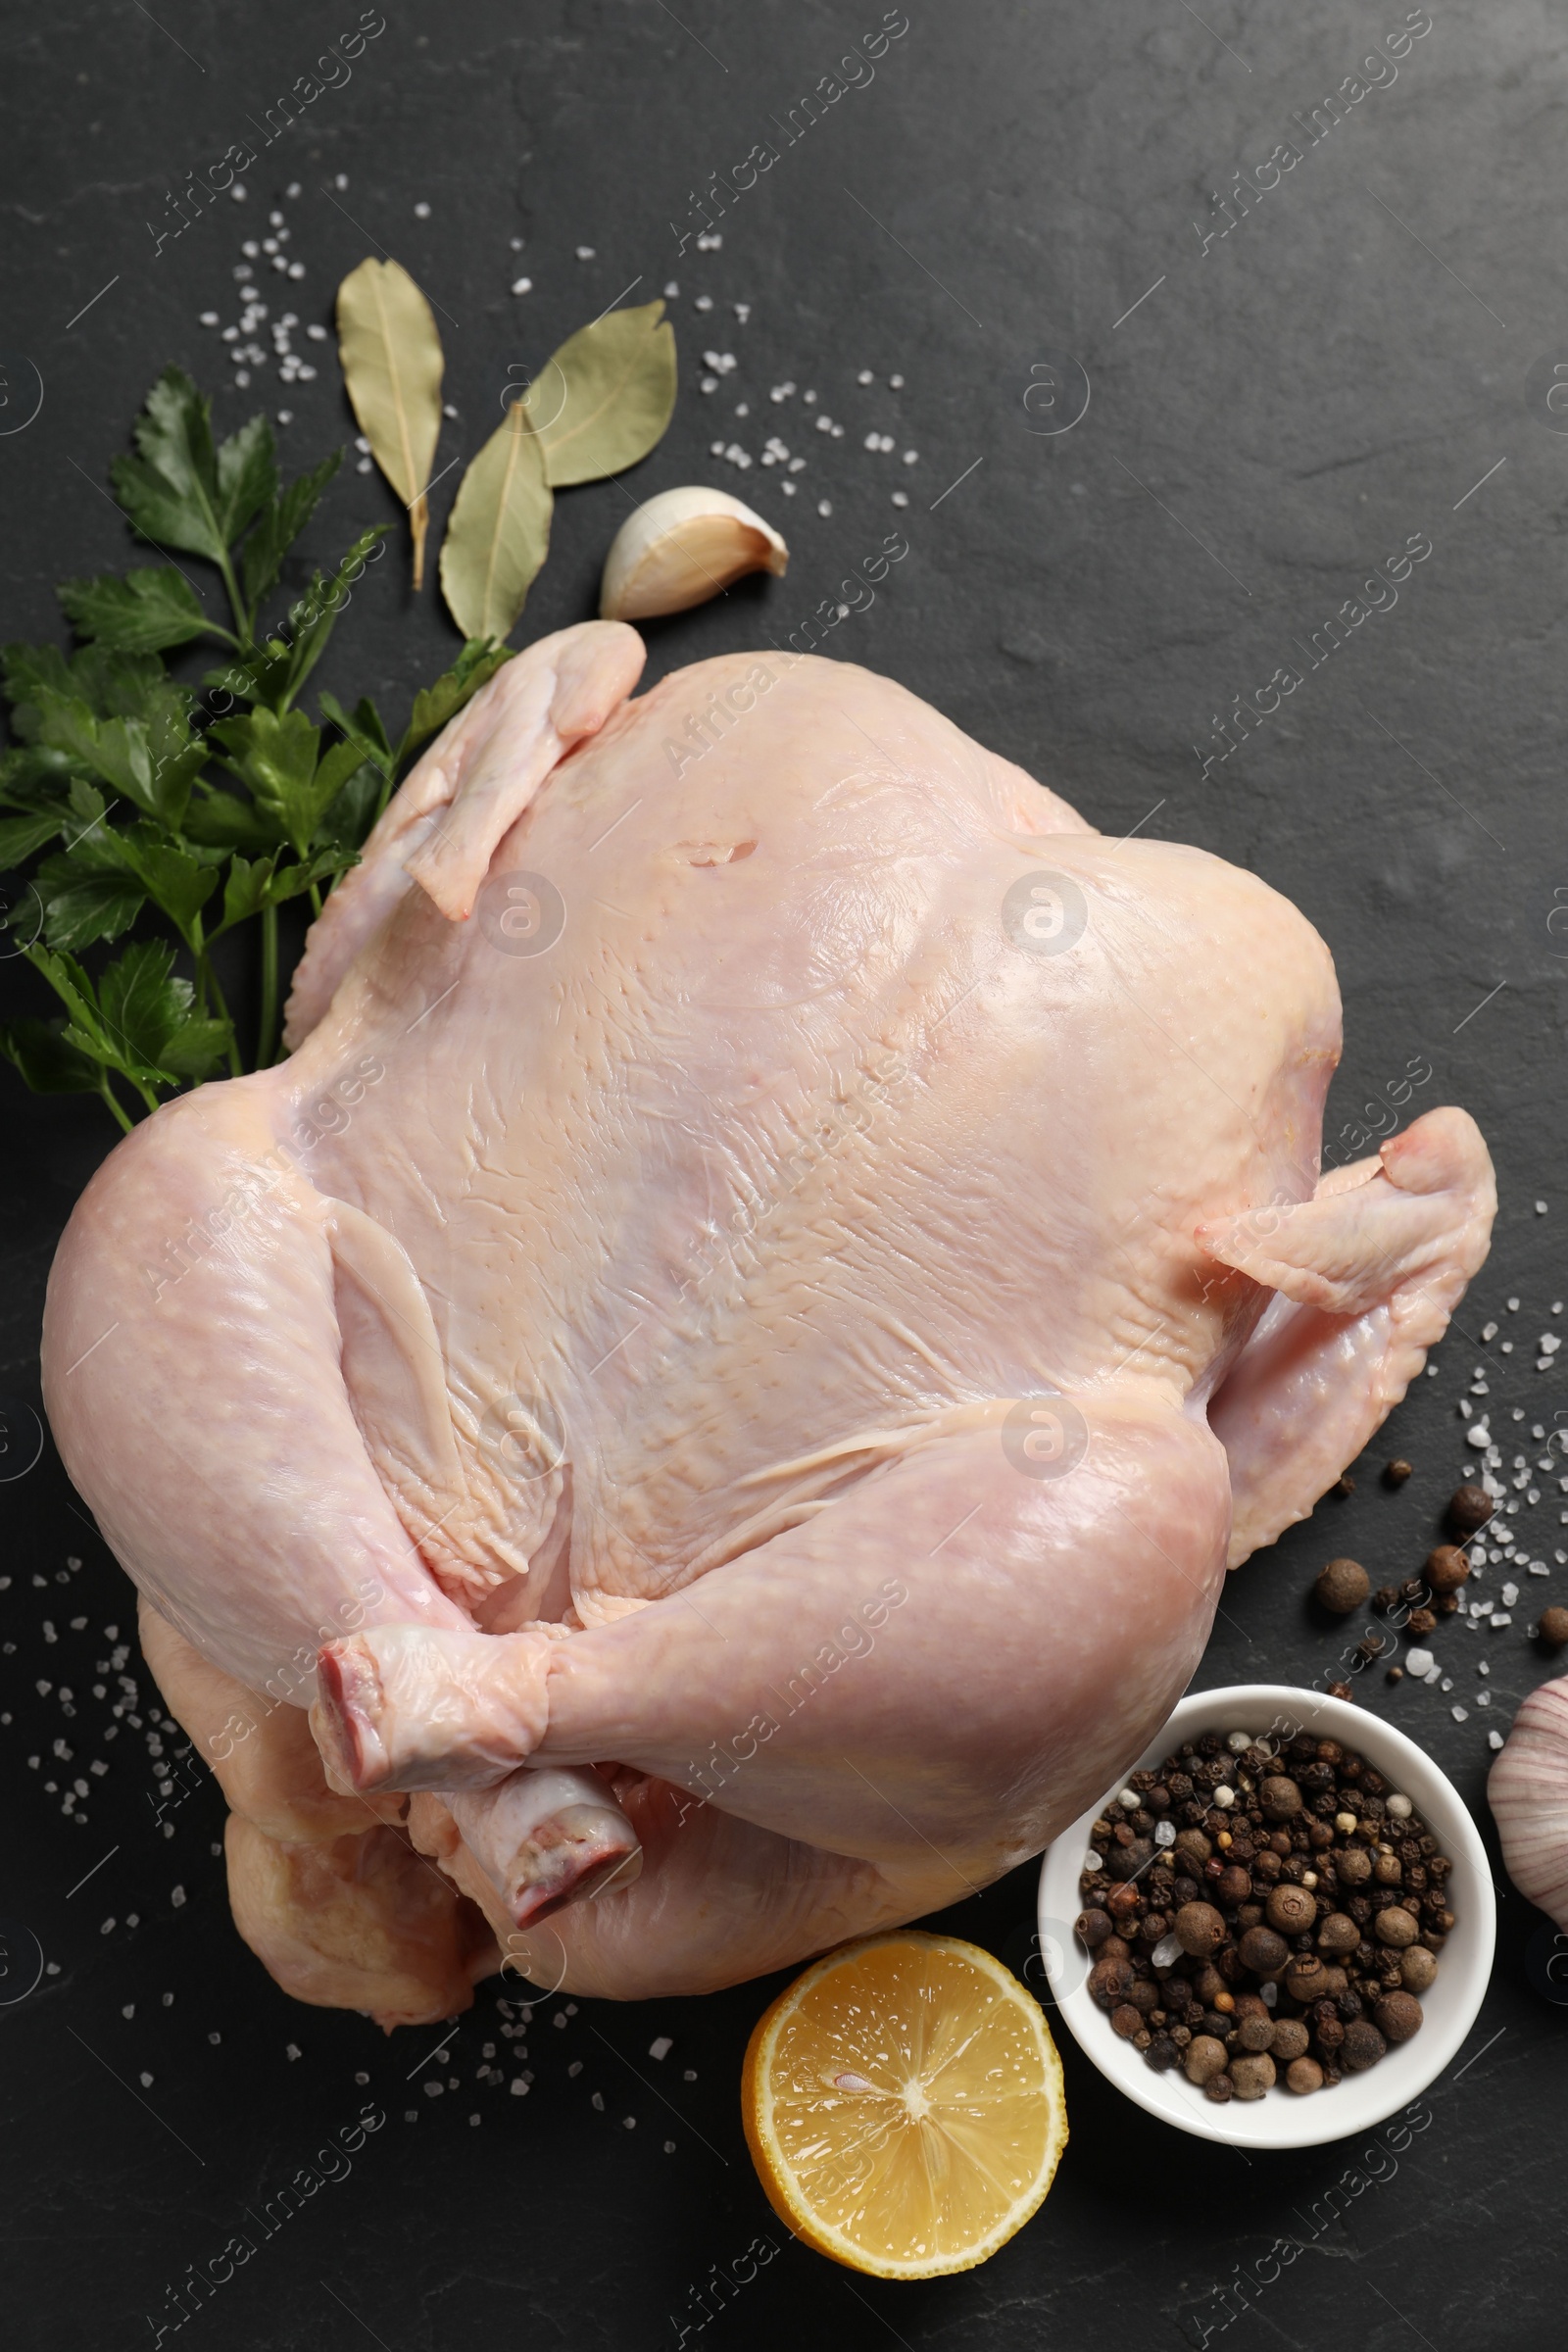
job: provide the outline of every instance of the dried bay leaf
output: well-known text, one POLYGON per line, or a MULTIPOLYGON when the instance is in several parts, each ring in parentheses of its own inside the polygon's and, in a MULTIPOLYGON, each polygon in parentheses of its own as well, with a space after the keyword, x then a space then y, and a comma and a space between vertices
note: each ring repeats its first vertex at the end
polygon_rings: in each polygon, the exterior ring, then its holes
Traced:
POLYGON ((672 328, 662 320, 662 299, 646 305, 610 314, 570 336, 542 368, 522 403, 545 452, 546 477, 553 488, 598 479, 637 463, 655 447, 668 425, 676 397, 676 356, 672 328))
POLYGON ((440 557, 441 586, 450 611, 466 639, 506 639, 521 612, 529 587, 547 557, 553 502, 542 442, 529 426, 522 401, 517 402, 466 469, 454 504, 440 557))
POLYGON ((415 590, 421 588, 428 511, 425 496, 440 427, 443 353, 434 316, 424 295, 399 263, 367 259, 341 282, 337 297, 339 355, 348 394, 374 460, 411 514, 415 590))

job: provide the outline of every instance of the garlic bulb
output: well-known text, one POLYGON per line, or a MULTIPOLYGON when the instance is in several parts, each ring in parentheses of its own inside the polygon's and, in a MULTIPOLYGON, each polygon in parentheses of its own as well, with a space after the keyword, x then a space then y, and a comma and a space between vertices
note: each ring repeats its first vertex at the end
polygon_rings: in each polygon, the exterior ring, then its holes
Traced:
POLYGON ((702 485, 666 490, 644 503, 623 522, 609 551, 602 582, 600 617, 628 620, 681 612, 704 602, 746 573, 760 569, 782 576, 789 563, 787 543, 765 520, 728 493, 702 485))
POLYGON ((1498 1828, 1505 1867, 1518 1889, 1568 1932, 1568 1678, 1539 1687, 1521 1706, 1506 1743, 1491 1769, 1488 1796, 1498 1828))

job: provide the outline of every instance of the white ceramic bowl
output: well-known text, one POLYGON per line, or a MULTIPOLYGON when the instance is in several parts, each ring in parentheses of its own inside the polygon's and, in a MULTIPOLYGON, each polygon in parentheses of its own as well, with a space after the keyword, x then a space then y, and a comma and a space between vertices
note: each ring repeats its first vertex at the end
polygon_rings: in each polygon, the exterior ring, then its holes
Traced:
POLYGON ((1247 2149, 1302 2147, 1369 2130, 1416 2098, 1457 2053, 1476 2019, 1489 1982, 1494 1945, 1495 1908, 1492 1875, 1480 1837, 1456 1789, 1427 1755, 1399 1731, 1347 1701, 1285 1686, 1244 1685, 1188 1694, 1129 1772, 1157 1767, 1175 1749, 1208 1732, 1287 1736, 1298 1730, 1336 1740, 1362 1756, 1396 1788, 1409 1796, 1453 1866, 1447 1888, 1457 1923, 1443 1950, 1437 1979, 1422 1998, 1425 2024, 1411 2041, 1394 2045, 1372 2069, 1301 2097, 1278 2085, 1258 2100, 1215 2105, 1177 2069, 1158 2074, 1115 2032, 1088 1990, 1089 1956, 1072 1932, 1081 1907, 1079 1885, 1091 1825, 1127 1780, 1125 1772, 1045 1854, 1038 1899, 1040 1948, 1061 2017, 1100 2071, 1143 2108, 1183 2132, 1247 2149))

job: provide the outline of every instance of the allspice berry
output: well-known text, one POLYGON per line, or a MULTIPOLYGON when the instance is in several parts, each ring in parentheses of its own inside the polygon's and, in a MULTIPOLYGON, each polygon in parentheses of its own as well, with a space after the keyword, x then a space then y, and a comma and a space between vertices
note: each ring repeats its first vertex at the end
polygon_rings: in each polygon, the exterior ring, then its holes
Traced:
POLYGON ((1245 2017, 1236 2029, 1237 2043, 1242 2052, 1253 2054, 1271 2050, 1275 2032, 1273 2020, 1266 2011, 1262 2015, 1245 2017))
POLYGON ((1418 1942, 1400 1953, 1400 1977, 1404 1989, 1415 1994, 1426 1991, 1435 1981, 1438 1973, 1437 1956, 1418 1942))
POLYGON ((1222 1914, 1210 1904, 1199 1901, 1184 1905, 1178 1910, 1174 1922, 1174 1932, 1183 1950, 1196 1958, 1208 1959, 1226 1941, 1227 1930, 1222 1914))
POLYGON ((1262 2098, 1275 2082, 1277 2070, 1273 2059, 1266 2051, 1245 2054, 1232 2060, 1229 2070, 1235 2096, 1243 2100, 1262 2098))
POLYGON ((1220 1902, 1227 1907, 1234 1907, 1247 1903, 1253 1892, 1250 1871, 1238 1864, 1229 1864, 1214 1884, 1214 1889, 1220 1902))
POLYGON ((1112 1921, 1104 1910, 1094 1906, 1082 1913, 1076 1923, 1075 1932, 1080 1940, 1092 1949, 1096 1947, 1112 1934, 1112 1921))
POLYGON ((1294 1819, 1302 1809, 1303 1801, 1300 1788, 1295 1781, 1286 1776, 1272 1774, 1262 1781, 1258 1793, 1261 1809, 1268 1819, 1281 1822, 1294 1819))
POLYGON ((1104 2007, 1110 2008, 1124 2001, 1133 1982, 1133 1971, 1125 1958, 1101 1958, 1090 1972, 1089 1986, 1092 1995, 1104 2007))
POLYGON ((1341 1850, 1334 1856, 1336 1875, 1342 1886, 1355 1886, 1363 1884, 1371 1878, 1374 1866, 1372 1854, 1364 1846, 1351 1846, 1341 1850))
POLYGON ((1419 1933, 1418 1921, 1411 1913, 1397 1903, 1378 1913, 1373 1923, 1373 1932, 1377 1940, 1393 1948, 1401 1950, 1415 1941, 1419 1933))
POLYGON ((1282 1936, 1266 1926, 1256 1925, 1247 1929, 1240 1940, 1240 1952, 1244 1967, 1264 1979, 1283 1970, 1292 1957, 1289 1946, 1282 1936))
POLYGON ((1285 1980, 1285 1988, 1294 2000, 1305 2003, 1319 1998, 1325 1991, 1325 1971, 1323 1962, 1311 1954, 1298 1954, 1291 1960, 1285 1980))
POLYGON ((1370 2021, 1363 2017, 1351 2020, 1347 2024, 1338 2061, 1346 2071, 1359 2072, 1369 2068, 1386 2054, 1387 2043, 1383 2034, 1370 2021))
POLYGON ((1185 2058, 1185 2070, 1190 2081, 1199 2085, 1205 2085, 1227 2067, 1227 2052, 1222 2041, 1207 2034, 1197 2034, 1189 2044, 1185 2058))
POLYGON ((1544 1612, 1539 1622, 1539 1638, 1548 1647, 1554 1650, 1568 1645, 1568 1608, 1553 1606, 1544 1612))
POLYGON ((1446 1595, 1456 1592, 1470 1577, 1471 1563, 1462 1549, 1457 1545, 1446 1544, 1436 1548, 1428 1555, 1424 1570, 1425 1581, 1434 1593, 1446 1595))
POLYGON ((1377 2028, 1389 2042, 1396 2043, 1408 2040, 1421 2028, 1424 2014, 1419 2001, 1408 1990, 1396 1990, 1388 1993, 1376 2002, 1373 2013, 1377 2028))
POLYGON ((1121 2037, 1130 2040, 1143 2029, 1144 2021, 1142 2012, 1130 2004, 1124 2003, 1113 2009, 1110 2018, 1111 2029, 1121 2037))
POLYGON ((1270 2049, 1277 2065, 1290 2065, 1306 2054, 1309 2043, 1308 2028, 1300 2019, 1281 2019, 1275 2023, 1270 2049))
POLYGON ((1265 1908, 1267 1925, 1281 1935, 1290 1937, 1310 1932, 1315 1920, 1316 1907, 1315 1898, 1310 1890, 1289 1882, 1275 1886, 1270 1893, 1265 1908))
POLYGON ((1343 1615, 1350 1613, 1366 1601, 1371 1592, 1370 1578, 1364 1567, 1352 1558, 1341 1557, 1329 1561, 1317 1577, 1313 1588, 1314 1595, 1322 1605, 1333 1613, 1343 1615))
POLYGON ((1318 1929, 1317 1939, 1319 1950, 1324 1953, 1337 1955, 1355 1951, 1361 1939, 1361 1932, 1354 1920, 1345 1913, 1334 1912, 1325 1917, 1318 1929))
POLYGON ((1480 1486, 1467 1483, 1459 1487, 1450 1497, 1446 1514, 1450 1528, 1461 1537, 1467 1537, 1486 1525, 1494 1514, 1494 1506, 1492 1499, 1480 1486))

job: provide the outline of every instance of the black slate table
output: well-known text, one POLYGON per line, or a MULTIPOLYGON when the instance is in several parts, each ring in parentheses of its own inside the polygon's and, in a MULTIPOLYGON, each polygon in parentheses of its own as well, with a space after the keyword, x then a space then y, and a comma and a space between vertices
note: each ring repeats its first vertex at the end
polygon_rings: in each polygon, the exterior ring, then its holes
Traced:
MULTIPOLYGON (((368 252, 399 255, 441 305, 449 399, 439 464, 466 457, 514 381, 591 316, 670 287, 682 395, 667 440, 631 478, 564 497, 524 630, 544 632, 591 611, 603 552, 629 500, 706 478, 756 502, 789 533, 785 579, 648 629, 651 675, 849 604, 824 650, 903 679, 1108 831, 1202 844, 1264 874, 1330 943, 1347 999, 1347 1052, 1329 1112, 1338 1157, 1419 1067, 1410 1106, 1464 1103, 1499 1165, 1494 1257, 1354 1487, 1233 1579, 1200 1678, 1323 1685, 1347 1642, 1305 1598, 1330 1552, 1351 1551, 1396 1582, 1418 1566, 1463 1458, 1458 1401, 1489 1363, 1498 1433, 1535 1454, 1564 1393, 1536 1356, 1567 1288, 1561 1064, 1568 1013, 1568 838, 1562 808, 1568 421, 1562 126, 1568 38, 1550 14, 1517 4, 158 6, 10 7, 1 29, 0 615, 6 637, 57 628, 52 584, 132 559, 104 477, 148 384, 172 359, 216 392, 220 424, 286 411, 284 450, 297 465, 353 433, 328 343, 312 351, 338 278, 368 252), (303 276, 269 279, 316 378, 282 387, 269 365, 244 389, 200 320, 235 317, 235 266, 283 214, 303 276), (188 173, 256 148, 243 199, 190 208, 188 173), (893 530, 907 538, 872 602, 846 585, 893 530), (747 470, 710 445, 759 457, 770 432, 809 465, 747 470), (1422 543, 1429 550, 1386 595, 1372 568, 1422 543), (1396 1451, 1416 1466, 1396 1494, 1376 1474, 1396 1451)), ((535 2082, 524 2098, 474 2080, 496 2032, 494 1985, 435 2060, 433 2034, 294 2006, 269 1982, 226 1916, 217 1788, 125 1737, 68 1818, 105 1709, 85 1695, 117 1629, 133 1642, 129 1592, 45 1445, 3 1488, 6 2339, 19 2347, 131 2346, 171 2332, 246 2216, 257 2249, 183 2323, 191 2343, 409 2351, 482 2340, 644 2351, 713 2341, 867 2347, 1355 2342, 1373 2352, 1561 2342, 1560 2235, 1568 2011, 1551 2001, 1539 1918, 1497 1872, 1502 1896, 1495 1974, 1471 2038, 1413 2128, 1250 2161, 1173 2134, 1110 2090, 1064 2036, 1073 2138, 1039 2218, 982 2271, 895 2288, 823 2263, 775 2224, 747 2162, 735 2089, 745 2034, 772 1986, 634 2008, 541 1998, 530 2035, 535 2082), (302 2174, 317 2185, 282 2221, 277 2192, 302 2174)), ((45 1273, 70 1204, 112 1138, 99 1108, 6 1090, 4 1334, 15 1472, 37 1405, 35 1344, 45 1273)), ((1441 1638, 1456 1689, 1355 1685, 1367 1706, 1415 1735, 1486 1824, 1487 1733, 1549 1671, 1523 1619, 1568 1573, 1527 1593, 1512 1629, 1441 1638)), ((456 642, 400 562, 370 574, 320 677, 401 708, 456 642)), ((946 1924, 1029 1966, 1033 1870, 948 1914, 946 1924)), ((374 519, 396 518, 381 478, 344 469, 307 542, 323 557, 374 519)), ((43 1010, 31 974, 4 965, 7 1005, 43 1010)), ((1555 1485, 1535 1518, 1544 1558, 1558 1534, 1555 1485)))

